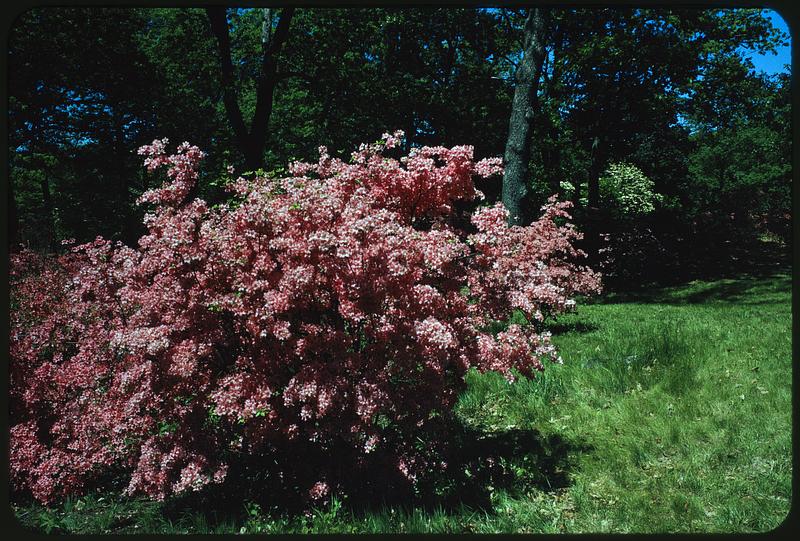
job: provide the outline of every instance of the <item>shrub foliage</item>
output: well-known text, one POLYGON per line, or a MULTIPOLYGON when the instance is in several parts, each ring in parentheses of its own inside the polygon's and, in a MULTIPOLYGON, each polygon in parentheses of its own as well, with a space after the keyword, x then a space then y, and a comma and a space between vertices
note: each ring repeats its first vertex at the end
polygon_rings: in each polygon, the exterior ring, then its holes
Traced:
POLYGON ((480 197, 472 178, 500 173, 499 159, 474 161, 471 146, 418 148, 394 160, 401 131, 371 145, 362 145, 349 162, 331 158, 323 146, 317 163, 292 163, 289 176, 251 175, 230 179, 231 201, 213 208, 191 196, 204 153, 185 142, 170 156, 164 139, 139 149, 150 171, 166 169, 167 181, 140 197, 153 208, 145 219, 147 231, 135 249, 100 238, 53 260, 25 251, 12 255, 10 468, 13 487, 48 503, 113 478, 125 480, 126 491, 160 499, 224 481, 229 467, 245 457, 278 455, 274 449, 296 449, 294 468, 309 450, 326 457, 299 488, 315 501, 340 488, 343 476, 378 457, 412 485, 420 472, 435 466, 414 435, 451 410, 469 368, 532 376, 547 361, 560 360, 538 321, 572 307, 575 295, 599 291, 599 276, 578 262, 583 254, 572 246, 580 234, 566 221, 568 204, 549 200, 540 219, 528 227, 507 226, 507 213, 499 204, 470 211, 480 197), (533 324, 511 325, 500 333, 492 330, 517 309, 533 324))
POLYGON ((609 166, 600 180, 600 192, 606 207, 614 210, 622 218, 630 218, 639 217, 652 213, 655 209, 655 203, 660 202, 662 198, 661 194, 655 192, 655 183, 650 179, 635 165, 624 163, 614 163, 609 166))

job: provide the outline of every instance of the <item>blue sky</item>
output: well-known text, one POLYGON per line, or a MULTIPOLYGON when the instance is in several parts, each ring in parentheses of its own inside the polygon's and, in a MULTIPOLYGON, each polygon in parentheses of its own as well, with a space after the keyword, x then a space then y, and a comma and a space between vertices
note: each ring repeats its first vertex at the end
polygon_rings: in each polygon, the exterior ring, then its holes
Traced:
MULTIPOLYGON (((771 75, 782 72, 787 72, 790 70, 784 68, 784 65, 791 64, 791 46, 788 44, 777 49, 777 54, 769 54, 764 55, 754 54, 750 55, 757 70, 766 72, 771 75)), ((774 26, 788 35, 790 35, 788 26, 781 16, 777 12, 770 10, 766 11, 774 26)))

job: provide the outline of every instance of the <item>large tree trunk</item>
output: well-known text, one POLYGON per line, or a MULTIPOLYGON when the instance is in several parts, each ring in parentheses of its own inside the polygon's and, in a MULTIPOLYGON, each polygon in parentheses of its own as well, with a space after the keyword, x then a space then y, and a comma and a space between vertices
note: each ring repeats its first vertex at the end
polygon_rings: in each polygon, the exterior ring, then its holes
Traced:
POLYGON ((140 233, 133 215, 133 207, 131 199, 129 177, 130 172, 127 167, 127 160, 131 150, 126 146, 125 133, 125 119, 116 106, 113 110, 113 135, 114 152, 116 156, 115 171, 119 187, 120 209, 121 215, 118 223, 120 238, 124 243, 130 246, 135 246, 140 233))
POLYGON ((529 221, 528 196, 528 179, 531 144, 531 128, 538 104, 537 95, 539 82, 545 55, 544 41, 545 37, 545 10, 540 8, 531 8, 528 13, 524 28, 524 46, 523 57, 516 71, 515 78, 515 88, 509 124, 509 131, 504 158, 505 166, 501 199, 509 212, 509 225, 525 224, 529 221))
POLYGON ((588 206, 593 209, 600 209, 600 200, 599 181, 601 173, 601 169, 603 164, 603 154, 601 146, 602 142, 599 135, 593 138, 590 160, 590 167, 588 179, 588 206))
MULTIPOLYGON (((601 246, 601 233, 607 233, 608 224, 601 209, 600 192, 600 178, 606 155, 604 143, 600 135, 594 135, 592 142, 588 180, 587 205, 584 224, 585 230, 584 236, 585 250, 591 258, 597 257, 601 246)), ((602 128, 598 123, 596 134, 602 128)))
POLYGON ((47 248, 52 252, 56 252, 57 248, 53 206, 48 173, 43 167, 40 184, 42 196, 45 224, 45 240, 47 248))
POLYGON ((223 100, 228 118, 239 148, 245 158, 246 169, 254 170, 263 167, 264 152, 269 132, 269 122, 272 110, 274 92, 277 81, 277 58, 287 38, 294 8, 283 8, 274 35, 272 31, 273 10, 265 7, 262 12, 262 56, 261 69, 257 86, 256 108, 248 131, 238 103, 235 81, 235 75, 231 57, 231 50, 226 11, 224 7, 215 6, 206 8, 211 28, 217 40, 220 59, 223 90, 223 100))
POLYGON ((47 162, 44 158, 44 151, 45 129, 41 120, 34 121, 30 148, 31 164, 38 164, 41 175, 40 186, 41 191, 44 223, 42 224, 44 229, 44 248, 54 252, 57 250, 55 218, 48 167, 47 162))
POLYGON ((8 218, 8 244, 9 252, 17 251, 19 238, 19 221, 16 201, 15 198, 13 186, 13 179, 9 175, 8 182, 8 199, 9 203, 8 218))

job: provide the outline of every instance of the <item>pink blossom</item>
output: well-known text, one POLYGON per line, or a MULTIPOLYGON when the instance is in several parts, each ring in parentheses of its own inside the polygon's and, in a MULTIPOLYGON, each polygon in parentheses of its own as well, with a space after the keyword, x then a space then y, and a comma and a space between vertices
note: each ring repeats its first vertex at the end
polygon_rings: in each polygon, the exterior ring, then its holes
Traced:
POLYGON ((167 182, 141 196, 152 207, 145 220, 147 231, 134 249, 99 238, 53 260, 25 251, 12 255, 10 278, 14 303, 10 330, 11 482, 45 503, 81 492, 112 470, 127 476, 127 492, 159 499, 224 481, 230 456, 267 453, 273 444, 299 450, 313 447, 323 457, 333 448, 346 448, 352 464, 320 466, 321 479, 303 486, 312 500, 326 497, 337 484, 336 474, 382 452, 412 484, 427 464, 413 444, 415 431, 428 427, 432 412, 452 409, 470 368, 498 371, 513 380, 517 373, 531 376, 559 357, 547 334, 536 331, 539 325, 513 326, 495 335, 486 330, 490 320, 505 320, 516 309, 534 322, 573 308, 575 295, 599 292, 599 276, 581 264, 575 228, 557 222, 568 217, 568 204, 549 200, 540 219, 527 227, 507 226, 507 212, 499 204, 472 213, 472 233, 453 224, 465 223, 460 209, 481 198, 472 180, 503 171, 499 158, 474 161, 472 147, 423 147, 395 161, 382 153, 400 145, 403 132, 393 132, 374 145, 362 145, 349 164, 332 156, 321 146, 317 163, 293 163, 288 178, 239 178, 231 187, 242 203, 209 208, 202 200, 190 198, 204 153, 185 142, 171 155, 164 139, 138 149, 150 171, 165 167, 167 182), (406 439, 386 444, 385 420, 406 439))

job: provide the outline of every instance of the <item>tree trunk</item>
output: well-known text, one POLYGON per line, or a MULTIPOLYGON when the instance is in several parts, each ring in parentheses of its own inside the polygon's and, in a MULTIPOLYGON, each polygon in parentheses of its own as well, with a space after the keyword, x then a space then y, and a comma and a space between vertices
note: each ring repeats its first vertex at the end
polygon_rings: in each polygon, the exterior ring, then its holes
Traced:
POLYGON ((41 172, 42 174, 40 184, 44 209, 45 227, 45 238, 46 246, 52 252, 56 252, 56 239, 53 206, 48 174, 43 168, 41 172))
POLYGON ((217 40, 221 66, 221 76, 223 88, 223 100, 228 118, 239 148, 245 159, 245 167, 251 170, 260 169, 263 165, 264 152, 269 132, 269 122, 273 105, 274 90, 277 82, 277 58, 287 38, 294 8, 283 8, 274 35, 272 31, 273 10, 265 7, 262 12, 262 54, 261 69, 257 86, 255 111, 248 131, 239 106, 235 83, 235 75, 231 57, 230 39, 225 7, 206 7, 207 14, 211 28, 217 40))
POLYGON ((581 198, 582 194, 581 189, 581 185, 580 181, 572 181, 573 190, 572 199, 573 205, 575 209, 579 209, 582 207, 581 202, 581 198))
POLYGON ((118 223, 120 239, 130 246, 135 245, 139 235, 133 217, 133 203, 131 199, 129 179, 129 172, 127 168, 127 159, 130 153, 125 140, 125 119, 116 106, 113 110, 113 138, 116 174, 119 187, 120 214, 118 223))
POLYGON ((47 163, 43 153, 44 151, 45 129, 41 118, 33 122, 33 127, 30 148, 31 164, 38 164, 41 175, 40 186, 42 200, 44 219, 44 248, 54 252, 57 250, 55 220, 47 163))
POLYGON ((528 179, 531 144, 530 134, 538 102, 537 98, 538 86, 545 55, 544 43, 545 33, 545 11, 540 8, 531 8, 527 16, 524 29, 524 46, 523 57, 516 71, 515 78, 515 89, 509 123, 509 131, 504 158, 505 166, 501 199, 509 212, 509 225, 525 224, 529 221, 528 196, 528 179))
POLYGON ((588 178, 588 207, 595 209, 600 209, 600 204, 599 179, 601 174, 601 170, 603 158, 603 154, 601 151, 601 142, 599 136, 595 136, 593 140, 591 153, 589 177, 588 178))
POLYGON ((8 199, 9 203, 8 218, 8 244, 9 252, 13 252, 17 250, 19 239, 19 221, 16 201, 15 198, 13 186, 13 180, 9 174, 8 183, 8 199))
POLYGON ((590 165, 588 179, 588 187, 585 232, 585 250, 590 257, 594 258, 599 254, 601 234, 608 225, 603 217, 600 200, 600 193, 599 182, 605 155, 603 144, 598 134, 593 139, 590 160, 590 165))
POLYGON ((415 115, 413 110, 408 112, 408 122, 407 126, 405 130, 405 149, 404 149, 406 153, 410 152, 410 151, 415 140, 416 130, 415 115))

